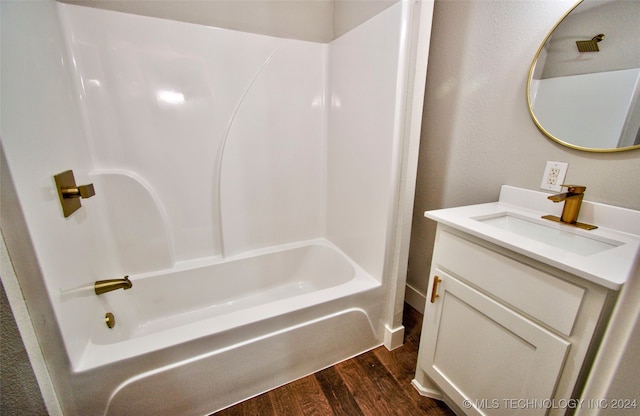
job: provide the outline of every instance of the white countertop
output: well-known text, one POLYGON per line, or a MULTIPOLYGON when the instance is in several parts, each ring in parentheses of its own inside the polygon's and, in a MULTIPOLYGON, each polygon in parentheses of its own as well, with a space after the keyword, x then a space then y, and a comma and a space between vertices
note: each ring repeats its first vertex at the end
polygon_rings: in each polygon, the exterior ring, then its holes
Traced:
POLYGON ((569 225, 541 219, 542 215, 551 214, 559 216, 562 210, 563 203, 554 203, 546 198, 551 194, 503 185, 501 189, 500 197, 498 202, 429 211, 425 212, 426 217, 446 225, 575 275, 613 290, 619 290, 635 271, 635 262, 638 261, 640 250, 640 211, 636 211, 588 201, 583 201, 578 221, 599 226, 594 230, 588 231, 569 225), (483 219, 498 216, 507 213, 518 218, 583 237, 601 241, 614 243, 611 247, 593 254, 583 255, 527 237, 512 232, 481 221, 483 219))

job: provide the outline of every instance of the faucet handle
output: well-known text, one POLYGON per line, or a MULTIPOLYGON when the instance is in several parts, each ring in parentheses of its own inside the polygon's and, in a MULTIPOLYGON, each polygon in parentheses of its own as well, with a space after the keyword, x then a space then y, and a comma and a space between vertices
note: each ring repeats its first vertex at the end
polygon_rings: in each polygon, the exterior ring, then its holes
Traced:
POLYGON ((75 187, 63 187, 61 191, 62 191, 63 198, 82 198, 84 199, 89 198, 95 195, 95 190, 93 184, 88 184, 86 185, 79 185, 75 187))
POLYGON ((90 183, 90 184, 83 185, 79 185, 78 188, 80 195, 80 197, 85 199, 91 197, 95 195, 95 192, 94 185, 90 183))
POLYGON ((68 217, 74 212, 81 207, 81 199, 89 198, 95 195, 94 184, 76 185, 75 179, 72 171, 68 170, 54 176, 56 187, 63 212, 64 217, 68 217))
POLYGON ((585 192, 586 188, 586 186, 579 185, 563 184, 560 186, 568 188, 567 190, 569 193, 576 194, 580 194, 585 192))

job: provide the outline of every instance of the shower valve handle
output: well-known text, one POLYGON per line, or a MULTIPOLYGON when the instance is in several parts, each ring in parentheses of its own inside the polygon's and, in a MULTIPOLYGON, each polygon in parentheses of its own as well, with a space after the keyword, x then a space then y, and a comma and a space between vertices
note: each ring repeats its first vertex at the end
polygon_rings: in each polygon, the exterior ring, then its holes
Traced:
POLYGON ((88 184, 86 185, 80 185, 76 187, 65 187, 61 189, 62 194, 64 198, 89 198, 95 195, 95 190, 93 184, 88 184))
POLYGON ((62 206, 64 217, 68 217, 74 212, 81 207, 81 199, 89 198, 95 195, 95 190, 93 184, 80 185, 76 185, 73 171, 68 170, 54 176, 56 186, 60 202, 62 206))

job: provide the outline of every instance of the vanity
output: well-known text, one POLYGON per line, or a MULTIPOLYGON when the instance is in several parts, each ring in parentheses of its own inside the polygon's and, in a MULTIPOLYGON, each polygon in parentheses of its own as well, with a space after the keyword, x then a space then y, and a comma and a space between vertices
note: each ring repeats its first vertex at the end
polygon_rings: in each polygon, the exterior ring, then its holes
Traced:
POLYGON ((550 194, 503 185, 498 202, 425 212, 425 216, 438 222, 414 385, 422 395, 444 400, 458 415, 563 415, 573 413, 619 292, 632 273, 640 242, 640 212, 586 201, 581 205, 580 220, 599 227, 590 231, 544 219, 543 215, 560 213, 562 206, 547 199, 550 194))

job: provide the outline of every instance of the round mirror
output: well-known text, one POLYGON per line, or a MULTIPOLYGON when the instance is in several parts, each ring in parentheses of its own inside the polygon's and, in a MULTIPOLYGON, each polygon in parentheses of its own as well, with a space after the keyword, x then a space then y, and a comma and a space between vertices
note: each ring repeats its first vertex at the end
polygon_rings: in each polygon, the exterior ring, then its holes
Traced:
POLYGON ((550 138, 568 147, 587 151, 610 152, 640 148, 640 1, 616 0, 584 0, 575 5, 556 25, 546 37, 535 56, 529 72, 527 95, 530 113, 537 127, 550 138))

